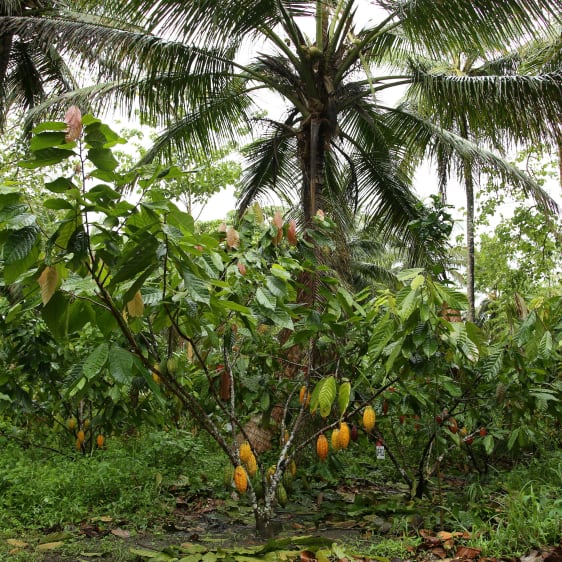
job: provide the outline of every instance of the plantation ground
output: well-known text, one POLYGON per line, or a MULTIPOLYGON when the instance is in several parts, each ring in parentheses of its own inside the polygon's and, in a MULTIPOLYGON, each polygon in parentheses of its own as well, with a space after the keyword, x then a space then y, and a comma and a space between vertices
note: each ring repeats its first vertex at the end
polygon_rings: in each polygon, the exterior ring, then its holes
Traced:
POLYGON ((528 562, 557 562, 562 516, 562 452, 552 451, 537 459, 529 455, 509 466, 503 458, 502 470, 491 467, 487 476, 450 466, 422 500, 407 501, 404 488, 389 464, 373 461, 368 451, 345 452, 320 465, 311 458, 300 459, 299 472, 289 491, 289 504, 278 509, 281 532, 267 544, 254 533, 253 516, 246 497, 239 498, 233 488, 222 483, 224 459, 205 439, 187 432, 151 432, 141 438, 114 441, 106 449, 85 457, 52 453, 40 448, 26 448, 5 437, 0 458, 0 559, 16 561, 111 560, 119 561, 162 560, 256 562, 260 560, 378 560, 476 560, 490 562, 500 558, 528 562))

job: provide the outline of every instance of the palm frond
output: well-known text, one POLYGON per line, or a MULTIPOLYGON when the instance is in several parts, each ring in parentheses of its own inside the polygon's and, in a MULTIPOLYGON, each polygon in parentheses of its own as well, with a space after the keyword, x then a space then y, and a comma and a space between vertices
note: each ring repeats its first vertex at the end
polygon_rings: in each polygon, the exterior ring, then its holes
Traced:
POLYGON ((513 143, 538 142, 555 139, 560 133, 560 115, 562 115, 562 71, 532 76, 509 75, 505 76, 454 76, 447 74, 439 74, 418 72, 409 95, 422 100, 428 114, 435 116, 446 123, 458 120, 458 116, 464 116, 470 130, 491 137, 496 133, 501 133, 505 141, 513 143))
MULTIPOLYGON (((492 170, 496 173, 505 181, 521 189, 525 195, 533 198, 545 211, 558 212, 558 206, 548 193, 543 189, 530 177, 515 166, 492 152, 450 131, 445 130, 431 121, 408 111, 401 107, 396 108, 388 108, 387 123, 400 137, 405 148, 413 153, 424 154, 431 158, 437 157, 440 150, 448 150, 458 158, 458 164, 464 161, 470 162, 475 170, 492 170)), ((460 175, 463 165, 456 165, 460 175)))

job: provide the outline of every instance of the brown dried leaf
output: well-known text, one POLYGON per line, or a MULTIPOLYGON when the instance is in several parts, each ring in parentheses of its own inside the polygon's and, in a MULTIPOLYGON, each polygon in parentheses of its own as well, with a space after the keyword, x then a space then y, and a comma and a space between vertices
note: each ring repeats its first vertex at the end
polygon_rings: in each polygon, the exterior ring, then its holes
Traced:
POLYGON ((305 550, 300 553, 300 561, 303 562, 316 562, 316 556, 314 552, 305 550))
POLYGON ((278 229, 282 229, 283 227, 283 219, 280 211, 276 210, 272 221, 273 225, 275 225, 278 229))
POLYGON ((296 246, 298 241, 297 238, 296 222, 293 218, 289 221, 289 225, 287 231, 287 239, 290 245, 295 246, 296 246))
POLYGON ((131 535, 130 531, 124 529, 118 528, 111 530, 111 534, 121 538, 129 538, 131 535))
POLYGON ((56 268, 49 266, 47 266, 42 272, 38 279, 38 283, 40 287, 42 301, 44 306, 47 304, 55 292, 58 285, 59 276, 56 268))
POLYGON ((436 546, 436 547, 431 548, 430 552, 435 556, 439 558, 443 559, 447 558, 447 554, 444 548, 440 546, 436 546))
POLYGON ((137 291, 134 296, 132 300, 127 303, 127 308, 128 314, 132 317, 142 317, 144 313, 144 303, 140 291, 137 291))
POLYGON ((246 268, 245 264, 241 262, 238 262, 237 266, 239 271, 242 276, 245 276, 247 271, 246 268))
POLYGON ((77 140, 80 136, 82 132, 82 118, 80 109, 76 106, 72 105, 67 111, 65 115, 64 120, 68 127, 65 137, 66 142, 71 142, 77 140))
POLYGON ((231 248, 238 248, 240 239, 238 233, 234 227, 228 227, 226 231, 226 242, 228 247, 231 248))
POLYGON ((468 559, 474 559, 478 558, 481 552, 481 549, 471 547, 461 546, 457 549, 456 556, 457 558, 468 559))
POLYGON ((437 533, 437 537, 443 541, 445 541, 449 540, 454 537, 453 533, 446 531, 440 531, 437 533))

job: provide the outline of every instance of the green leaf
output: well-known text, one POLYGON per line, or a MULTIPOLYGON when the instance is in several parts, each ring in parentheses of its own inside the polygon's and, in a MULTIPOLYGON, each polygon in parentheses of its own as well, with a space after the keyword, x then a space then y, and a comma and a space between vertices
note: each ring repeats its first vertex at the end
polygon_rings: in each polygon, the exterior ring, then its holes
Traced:
POLYGON ((47 121, 39 124, 33 128, 33 134, 37 135, 46 131, 65 131, 68 129, 68 125, 64 122, 56 121, 55 122, 51 121, 47 121))
POLYGON ((484 437, 483 442, 484 448, 487 454, 491 455, 494 449, 495 444, 494 439, 492 435, 489 434, 484 437))
POLYGON ((52 181, 45 183, 45 188, 55 193, 62 193, 76 187, 70 178, 60 177, 52 181))
POLYGON ((347 381, 341 384, 338 391, 338 403, 340 415, 341 418, 347 409, 350 400, 351 392, 351 382, 347 381))
POLYGON ((133 357, 130 352, 118 346, 111 346, 111 351, 109 355, 109 372, 116 382, 123 384, 125 384, 129 382, 131 378, 133 363, 133 357))
POLYGON ((516 442, 519 436, 520 428, 516 428, 511 432, 507 445, 508 450, 512 450, 512 449, 516 442))
POLYGON ((96 377, 101 371, 107 362, 109 357, 109 347, 107 343, 103 343, 98 345, 86 359, 83 365, 82 371, 86 377, 90 380, 96 377))
POLYGON ((415 277, 412 280, 410 284, 411 289, 415 291, 415 290, 424 285, 425 281, 425 276, 420 274, 415 277))
POLYGON ((543 335, 540 341, 538 349, 539 357, 542 359, 548 359, 552 355, 553 345, 553 341, 552 334, 548 329, 543 335))
POLYGON ((280 265, 278 264, 273 264, 271 267, 271 272, 274 276, 286 281, 290 279, 291 278, 291 274, 280 265))
POLYGON ((3 258, 6 265, 12 264, 24 260, 31 252, 35 245, 39 235, 39 229, 35 224, 21 229, 10 232, 6 238, 3 249, 3 258))
POLYGON ((65 137, 65 132, 46 131, 36 135, 31 139, 30 146, 31 151, 36 152, 44 149, 61 145, 66 144, 65 137))
POLYGON ((337 387, 335 378, 333 375, 323 379, 316 384, 311 396, 310 411, 314 412, 318 409, 321 417, 326 418, 330 413, 337 394, 337 387))
POLYGON ((72 204, 65 199, 59 198, 51 198, 47 199, 43 202, 43 206, 48 209, 56 210, 67 209, 71 209, 73 208, 72 204))
POLYGON ((266 315, 267 317, 275 323, 278 327, 285 328, 289 330, 294 330, 294 325, 292 319, 287 311, 277 309, 266 315))
POLYGON ((56 148, 48 148, 33 153, 34 158, 27 160, 21 161, 18 166, 28 169, 34 169, 57 164, 69 158, 77 156, 73 150, 71 150, 56 148))
POLYGON ((103 171, 113 171, 118 166, 118 162, 115 158, 110 150, 106 148, 91 148, 88 152, 87 158, 99 169, 103 171))
POLYGON ((276 304, 276 299, 266 288, 259 287, 256 292, 256 299, 259 304, 264 307, 270 310, 275 310, 276 304))

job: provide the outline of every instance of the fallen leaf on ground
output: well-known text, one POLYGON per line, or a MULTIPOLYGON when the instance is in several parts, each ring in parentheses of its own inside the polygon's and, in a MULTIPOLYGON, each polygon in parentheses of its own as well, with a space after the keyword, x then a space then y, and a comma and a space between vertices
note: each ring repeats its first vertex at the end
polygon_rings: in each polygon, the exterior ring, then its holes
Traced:
POLYGON ((45 551, 54 550, 64 545, 64 541, 54 541, 56 542, 45 543, 38 545, 37 549, 40 551, 45 551))
POLYGON ((8 539, 7 538, 6 543, 12 546, 19 548, 24 548, 30 545, 29 544, 29 543, 16 539, 8 539))
POLYGON ((111 530, 111 534, 121 538, 129 538, 131 535, 130 531, 124 529, 118 528, 111 530))
POLYGON ((468 559, 474 559, 478 558, 482 549, 462 546, 457 549, 456 554, 457 558, 468 559))

